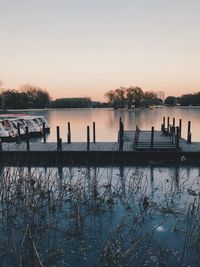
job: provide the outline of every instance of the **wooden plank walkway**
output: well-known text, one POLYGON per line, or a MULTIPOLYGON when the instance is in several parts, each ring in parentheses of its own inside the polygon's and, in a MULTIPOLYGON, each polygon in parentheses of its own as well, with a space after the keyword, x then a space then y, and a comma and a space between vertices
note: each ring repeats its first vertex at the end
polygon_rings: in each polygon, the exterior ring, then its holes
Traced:
MULTIPOLYGON (((135 140, 135 136, 136 132, 134 131, 125 131, 123 135, 123 138, 124 142, 132 142, 134 145, 135 150, 156 150, 169 151, 181 149, 182 148, 178 148, 175 142, 175 138, 171 136, 167 136, 165 135, 160 131, 154 131, 153 141, 151 144, 151 132, 149 131, 140 131, 138 135, 138 139, 137 143, 135 140)), ((118 133, 118 135, 118 141, 120 138, 118 133)))
POLYGON ((165 162, 178 162, 182 161, 183 157, 188 161, 200 161, 200 143, 198 142, 190 144, 189 145, 185 139, 180 139, 180 149, 178 150, 173 149, 173 147, 169 147, 172 143, 169 137, 164 135, 159 131, 155 131, 154 140, 154 144, 165 144, 169 149, 166 150, 165 147, 161 147, 152 149, 146 146, 150 144, 151 136, 151 131, 144 131, 140 132, 140 141, 145 145, 145 150, 141 149, 141 151, 134 147, 133 143, 135 132, 133 131, 124 131, 123 148, 120 150, 119 142, 102 142, 90 143, 88 152, 86 142, 74 142, 70 144, 66 143, 62 143, 62 151, 57 150, 57 142, 51 142, 44 143, 30 142, 30 151, 27 151, 27 146, 25 142, 21 142, 20 144, 12 143, 2 143, 2 151, 0 151, 0 163, 13 165, 28 164, 43 165, 48 164, 53 165, 77 163, 78 164, 88 164, 92 163, 97 164, 132 164, 136 162, 162 161, 165 162))
MULTIPOLYGON (((164 142, 168 143, 171 142, 170 137, 165 135, 160 131, 154 131, 154 137, 155 143, 158 142, 164 142)), ((140 131, 139 138, 140 142, 150 142, 151 140, 151 131, 140 131)), ((134 142, 135 132, 136 131, 124 131, 124 137, 123 135, 124 142, 134 142)), ((118 140, 119 142, 119 138, 118 136, 118 140)))
MULTIPOLYGON (((117 142, 99 142, 95 143, 90 143, 90 151, 119 151, 119 143, 117 142)), ((53 142, 45 143, 37 143, 33 142, 35 143, 30 143, 30 151, 57 151, 57 143, 53 142)), ((83 142, 76 142, 71 144, 63 143, 62 146, 62 151, 87 151, 87 143, 83 142)), ((200 152, 200 142, 194 142, 190 144, 189 145, 185 139, 180 139, 180 143, 181 151, 184 152, 200 152)), ((27 151, 27 147, 25 142, 23 142, 19 144, 13 143, 2 143, 2 147, 3 151, 27 151)), ((133 146, 133 143, 129 142, 124 142, 123 147, 123 151, 137 152, 133 146)))
MULTIPOLYGON (((119 151, 119 143, 117 142, 100 142, 96 143, 90 143, 90 151, 119 151)), ((53 142, 43 143, 37 143, 33 142, 35 143, 30 143, 30 151, 57 151, 57 143, 53 142)), ((87 143, 85 142, 74 142, 70 144, 66 143, 62 143, 62 151, 87 151, 87 143)), ((25 142, 19 144, 13 143, 3 143, 2 146, 3 151, 27 151, 27 147, 25 142)), ((126 142, 125 144, 124 142, 123 150, 126 151, 134 151, 133 144, 130 142, 126 142)))

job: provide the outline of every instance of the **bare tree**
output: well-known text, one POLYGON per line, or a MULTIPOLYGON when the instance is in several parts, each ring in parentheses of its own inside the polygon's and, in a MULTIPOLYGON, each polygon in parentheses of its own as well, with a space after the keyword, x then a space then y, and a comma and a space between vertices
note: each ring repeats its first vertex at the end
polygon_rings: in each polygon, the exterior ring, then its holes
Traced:
POLYGON ((50 97, 47 91, 44 89, 43 88, 28 84, 25 84, 20 86, 20 90, 21 92, 26 94, 28 103, 28 107, 31 108, 44 108, 48 106, 50 101, 50 97))

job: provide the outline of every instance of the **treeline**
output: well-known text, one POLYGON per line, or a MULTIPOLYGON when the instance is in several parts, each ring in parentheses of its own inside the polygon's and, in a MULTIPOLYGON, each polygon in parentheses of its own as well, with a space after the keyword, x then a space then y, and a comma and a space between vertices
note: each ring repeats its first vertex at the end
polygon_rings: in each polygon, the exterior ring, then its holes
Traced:
POLYGON ((196 92, 198 93, 189 94, 185 94, 179 97, 172 96, 168 96, 165 100, 165 105, 172 106, 178 105, 183 106, 200 106, 200 92, 196 92))
POLYGON ((122 87, 118 89, 108 91, 105 95, 105 96, 110 104, 111 104, 113 108, 117 109, 118 108, 126 108, 130 109, 131 108, 148 107, 152 105, 159 105, 163 104, 162 100, 157 98, 157 94, 151 91, 144 92, 141 88, 132 86, 127 88, 123 87, 122 87))
POLYGON ((21 109, 36 108, 34 109, 40 108, 44 108, 49 107, 50 103, 50 97, 47 91, 39 87, 28 85, 24 85, 20 87, 20 90, 12 89, 3 89, 0 94, 0 104, 1 108, 10 109, 21 109))
POLYGON ((13 89, 2 89, 0 93, 0 109, 29 109, 34 108, 32 109, 45 108, 88 108, 93 107, 97 108, 106 107, 110 107, 109 103, 104 103, 96 101, 92 101, 90 97, 68 98, 61 98, 51 101, 50 97, 47 91, 39 87, 34 86, 30 85, 22 85, 19 90, 13 89))
POLYGON ((51 102, 50 105, 51 108, 87 108, 92 106, 92 102, 90 98, 60 98, 51 102))
POLYGON ((82 97, 78 98, 60 98, 53 101, 52 100, 49 106, 52 108, 101 108, 110 107, 109 103, 107 103, 96 101, 92 101, 91 98, 87 97, 82 97))

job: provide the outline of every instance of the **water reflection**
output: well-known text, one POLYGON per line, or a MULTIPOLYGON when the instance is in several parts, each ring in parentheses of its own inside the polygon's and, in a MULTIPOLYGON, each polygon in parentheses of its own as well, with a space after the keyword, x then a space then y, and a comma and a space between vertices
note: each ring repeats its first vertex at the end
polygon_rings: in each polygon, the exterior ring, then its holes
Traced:
POLYGON ((161 266, 164 262, 169 266, 198 266, 200 221, 199 216, 199 203, 197 199, 200 195, 199 176, 199 168, 173 166, 169 168, 165 167, 145 166, 130 167, 120 166, 115 168, 89 167, 81 168, 64 167, 52 168, 1 168, 0 191, 0 250, 0 266, 16 266, 15 262, 20 262, 19 266, 62 266, 66 265, 73 266, 129 266, 134 256, 134 266, 161 266), (187 246, 183 248, 187 240, 187 246))
POLYGON ((200 115, 200 108, 185 108, 176 107, 172 108, 160 108, 152 110, 136 110, 130 111, 118 110, 114 111, 111 109, 66 109, 31 111, 31 114, 45 115, 51 127, 51 134, 47 138, 48 141, 56 141, 56 127, 58 124, 61 128, 61 136, 65 142, 67 139, 67 122, 71 122, 72 137, 72 141, 86 141, 86 129, 87 125, 92 126, 92 122, 96 121, 96 129, 97 141, 117 141, 117 133, 119 126, 119 118, 122 117, 126 129, 131 130, 135 129, 136 123, 142 130, 150 130, 153 125, 159 131, 163 120, 163 116, 170 117, 170 123, 172 123, 172 118, 174 117, 177 125, 179 123, 179 119, 182 119, 182 134, 184 138, 186 138, 187 128, 187 123, 190 119, 192 123, 192 141, 199 141, 200 137, 199 133, 200 129, 199 119, 200 115))

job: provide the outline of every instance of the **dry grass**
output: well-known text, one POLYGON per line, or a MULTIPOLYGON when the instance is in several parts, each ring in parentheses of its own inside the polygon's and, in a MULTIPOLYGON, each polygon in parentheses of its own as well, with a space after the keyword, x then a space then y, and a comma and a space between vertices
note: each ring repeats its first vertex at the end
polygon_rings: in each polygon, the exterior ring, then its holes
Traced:
POLYGON ((113 168, 50 168, 46 169, 10 168, 3 168, 1 172, 0 193, 0 266, 147 266, 198 266, 198 259, 200 244, 200 212, 199 175, 189 174, 184 170, 180 170, 171 176, 164 170, 157 169, 155 174, 153 168, 124 168, 119 169, 113 168))

